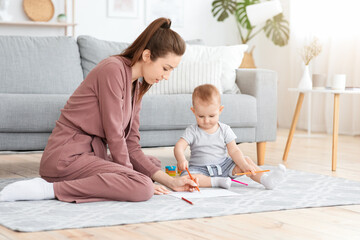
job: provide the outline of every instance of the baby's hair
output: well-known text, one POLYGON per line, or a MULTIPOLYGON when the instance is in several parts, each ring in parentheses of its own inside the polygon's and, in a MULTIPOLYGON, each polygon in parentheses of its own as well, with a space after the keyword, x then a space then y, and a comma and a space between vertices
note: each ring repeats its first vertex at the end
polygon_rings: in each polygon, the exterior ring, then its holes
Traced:
POLYGON ((221 99, 219 90, 213 85, 209 84, 202 84, 204 85, 200 85, 194 89, 192 96, 192 103, 194 107, 195 105, 196 100, 201 100, 202 102, 210 104, 215 102, 220 104, 221 103, 221 99))

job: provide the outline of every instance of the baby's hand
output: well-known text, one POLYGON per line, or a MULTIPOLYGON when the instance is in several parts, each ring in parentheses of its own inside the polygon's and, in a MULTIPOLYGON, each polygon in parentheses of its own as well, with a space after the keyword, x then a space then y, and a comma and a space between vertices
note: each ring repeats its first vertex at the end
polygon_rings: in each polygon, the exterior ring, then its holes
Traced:
POLYGON ((252 176, 256 175, 255 170, 256 172, 256 168, 250 164, 248 164, 248 163, 245 159, 240 166, 239 164, 239 167, 242 173, 243 172, 251 172, 251 174, 247 174, 247 176, 252 176))
POLYGON ((186 160, 182 160, 184 161, 178 161, 178 164, 177 165, 179 170, 181 171, 185 171, 186 169, 187 167, 188 169, 188 161, 186 160))

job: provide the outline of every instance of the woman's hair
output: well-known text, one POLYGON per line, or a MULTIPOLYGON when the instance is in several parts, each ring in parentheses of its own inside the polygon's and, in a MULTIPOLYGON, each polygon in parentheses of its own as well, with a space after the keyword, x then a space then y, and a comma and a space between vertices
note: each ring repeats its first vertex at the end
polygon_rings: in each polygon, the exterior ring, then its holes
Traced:
POLYGON ((221 99, 219 90, 213 85, 209 84, 204 84, 195 88, 192 95, 192 103, 194 107, 196 102, 196 101, 200 100, 201 101, 204 103, 208 104, 217 103, 221 104, 221 99))
MULTIPOLYGON (((120 55, 127 58, 131 60, 131 67, 142 58, 142 54, 145 49, 149 49, 151 54, 150 59, 153 61, 160 57, 165 57, 169 53, 173 53, 181 57, 184 54, 186 47, 184 40, 174 31, 170 29, 171 24, 171 20, 167 18, 158 18, 151 23, 138 37, 128 48, 123 51, 120 55)), ((150 89, 151 85, 143 80, 141 86, 138 100, 140 100, 145 93, 150 89)))

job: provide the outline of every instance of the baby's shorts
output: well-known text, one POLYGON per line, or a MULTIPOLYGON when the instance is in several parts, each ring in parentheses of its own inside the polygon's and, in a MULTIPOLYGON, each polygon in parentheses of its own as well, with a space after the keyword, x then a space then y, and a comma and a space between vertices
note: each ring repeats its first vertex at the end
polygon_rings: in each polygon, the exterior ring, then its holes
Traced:
MULTIPOLYGON (((189 165, 189 172, 192 174, 201 174, 206 176, 215 177, 226 177, 235 178, 239 176, 235 176, 231 174, 233 170, 236 165, 233 160, 229 157, 227 157, 222 163, 218 164, 205 166, 201 166, 189 165)), ((182 171, 181 176, 188 175, 187 171, 182 171)))

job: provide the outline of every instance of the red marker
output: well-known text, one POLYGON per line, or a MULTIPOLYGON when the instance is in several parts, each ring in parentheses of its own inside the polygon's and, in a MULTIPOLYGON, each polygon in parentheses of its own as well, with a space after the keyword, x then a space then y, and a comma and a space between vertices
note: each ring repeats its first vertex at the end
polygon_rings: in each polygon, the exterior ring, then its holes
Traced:
POLYGON ((192 202, 188 200, 183 197, 181 199, 187 202, 192 205, 194 204, 192 202))

